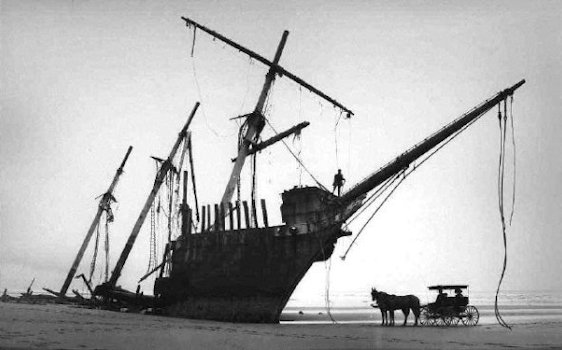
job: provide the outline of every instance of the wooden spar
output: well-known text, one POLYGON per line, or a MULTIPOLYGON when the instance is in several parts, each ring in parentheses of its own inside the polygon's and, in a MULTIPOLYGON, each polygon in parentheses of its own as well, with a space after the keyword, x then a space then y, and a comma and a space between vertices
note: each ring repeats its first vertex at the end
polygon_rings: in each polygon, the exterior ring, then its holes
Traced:
POLYGON ((242 229, 241 218, 241 212, 240 201, 237 201, 236 204, 235 208, 236 212, 237 225, 237 229, 240 230, 242 229))
POLYGON ((207 230, 210 231, 212 227, 211 218, 211 211, 210 204, 208 204, 206 208, 207 208, 207 230))
POLYGON ((197 28, 222 41, 246 54, 252 58, 275 70, 277 74, 282 76, 284 75, 324 99, 328 101, 345 112, 350 116, 354 114, 353 112, 334 99, 324 93, 293 74, 287 71, 282 67, 278 65, 278 61, 271 62, 262 56, 248 49, 218 33, 186 17, 180 17, 185 21, 187 26, 192 25, 197 28))
POLYGON ((265 199, 261 199, 261 205, 263 217, 264 227, 269 227, 268 222, 268 217, 267 212, 266 203, 265 199))
POLYGON ((129 146, 125 156, 116 172, 111 184, 105 194, 103 194, 99 202, 97 212, 88 230, 83 242, 73 263, 60 291, 60 295, 64 297, 70 285, 78 267, 83 257, 84 253, 95 230, 99 223, 99 221, 103 212, 110 204, 113 197, 112 193, 117 184, 120 177, 123 172, 124 166, 131 152, 133 147, 129 146))
POLYGON ((248 153, 250 145, 258 138, 265 124, 263 114, 262 116, 263 110, 267 96, 276 75, 275 68, 280 58, 289 33, 285 31, 278 46, 274 60, 274 65, 270 67, 265 79, 263 87, 254 111, 247 119, 247 130, 239 149, 238 155, 232 170, 231 174, 221 201, 223 203, 227 203, 231 200, 248 153))
MULTIPOLYGON (((249 151, 247 155, 250 155, 258 152, 292 134, 300 132, 304 128, 310 125, 309 122, 305 121, 287 130, 276 135, 271 138, 256 145, 252 147, 249 151)), ((232 161, 236 161, 236 157, 232 161)))
POLYGON ((225 232, 225 207, 224 203, 220 203, 219 206, 219 213, 220 217, 219 219, 220 223, 220 227, 221 231, 225 232))
POLYGON ((336 202, 344 205, 353 201, 375 188, 399 172, 420 157, 463 128, 483 115, 500 102, 513 94, 515 90, 525 83, 525 80, 521 80, 513 86, 502 91, 493 96, 472 109, 424 140, 402 154, 356 185, 340 197, 336 198, 336 202))
POLYGON ((188 205, 187 210, 187 233, 188 237, 192 232, 192 228, 194 228, 192 216, 192 210, 188 205))
POLYGON ((181 207, 182 219, 182 227, 181 231, 183 236, 187 239, 189 239, 188 234, 190 230, 191 223, 189 219, 189 208, 187 204, 187 186, 188 176, 187 171, 183 171, 183 198, 181 207))
POLYGON ((133 228, 124 248, 114 269, 110 279, 106 284, 110 287, 115 287, 117 281, 121 274, 121 272, 142 226, 150 208, 168 172, 173 167, 172 162, 182 141, 186 136, 190 124, 200 104, 197 102, 191 112, 186 123, 180 132, 176 141, 166 161, 163 163, 158 172, 154 183, 153 188, 148 197, 133 228))
POLYGON ((194 196, 194 203, 196 210, 196 217, 198 223, 200 219, 199 213, 199 209, 197 193, 196 188, 195 176, 193 160, 192 148, 191 133, 189 133, 187 141, 188 147, 188 151, 190 167, 192 183, 193 192, 194 196))
POLYGON ((246 226, 247 229, 251 228, 248 205, 247 201, 242 201, 243 206, 244 210, 244 214, 246 226))
POLYGON ((229 227, 231 231, 234 230, 234 224, 233 215, 234 215, 233 211, 233 207, 232 202, 229 202, 228 205, 228 209, 229 223, 229 227))
POLYGON ((161 267, 159 274, 159 277, 162 278, 165 270, 166 264, 168 260, 169 259, 167 259, 170 248, 170 243, 167 243, 165 247, 164 253, 163 255, 162 262, 159 266, 161 267))
POLYGON ((220 221, 221 219, 219 211, 219 206, 220 205, 216 204, 214 206, 214 223, 213 225, 214 231, 218 231, 220 226, 220 221))
POLYGON ((89 291, 91 296, 93 296, 94 293, 92 289, 90 284, 86 278, 86 277, 83 273, 75 277, 78 278, 82 278, 83 281, 89 291))
POLYGON ((203 233, 205 231, 206 227, 206 207, 204 204, 202 207, 202 216, 201 233, 203 233))
POLYGON ((256 203, 254 199, 252 199, 251 202, 252 217, 253 219, 254 227, 258 228, 258 220, 257 216, 256 203))

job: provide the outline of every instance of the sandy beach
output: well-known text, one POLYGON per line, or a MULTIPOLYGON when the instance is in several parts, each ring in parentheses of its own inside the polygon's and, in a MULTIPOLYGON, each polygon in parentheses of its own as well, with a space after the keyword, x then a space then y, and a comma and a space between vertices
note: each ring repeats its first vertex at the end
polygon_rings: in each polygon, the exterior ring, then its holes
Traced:
MULTIPOLYGON (((237 324, 163 317, 159 316, 114 312, 81 308, 68 305, 37 305, 0 303, 0 349, 223 349, 390 349, 491 349, 500 348, 557 349, 562 348, 562 309, 528 309, 523 312, 506 312, 506 317, 514 326, 512 332, 494 323, 493 313, 483 310, 480 324, 475 327, 417 327, 410 326, 379 327, 380 317, 377 312, 363 313, 351 311, 333 313, 338 323, 330 323, 325 313, 320 314, 305 309, 302 314, 288 310, 283 314, 285 319, 294 319, 280 324, 237 324)), ((403 319, 399 314, 396 321, 400 324, 403 319)))

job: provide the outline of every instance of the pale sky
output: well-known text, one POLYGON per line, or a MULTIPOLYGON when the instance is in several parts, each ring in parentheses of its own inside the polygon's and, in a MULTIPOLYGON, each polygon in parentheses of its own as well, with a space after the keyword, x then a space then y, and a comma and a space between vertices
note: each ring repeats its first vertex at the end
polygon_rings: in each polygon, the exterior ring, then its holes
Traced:
MULTIPOLYGON (((220 200, 236 149, 237 124, 229 119, 253 110, 266 70, 262 65, 198 31, 191 59, 192 30, 186 29, 180 16, 190 17, 272 60, 283 30, 291 31, 280 64, 353 110, 356 116, 335 126, 339 114, 331 105, 282 77, 273 88, 267 117, 279 131, 305 120, 311 122, 299 142, 288 139, 310 170, 327 186, 339 166, 351 185, 483 100, 524 78, 528 82, 515 93, 514 110, 517 157, 517 180, 515 214, 512 227, 508 229, 508 269, 503 289, 562 289, 560 274, 562 168, 558 153, 561 148, 562 110, 561 99, 562 5, 559 1, 348 1, 177 1, 162 3, 143 1, 5 1, 1 3, 0 232, 0 288, 23 289, 36 276, 36 287, 59 289, 96 211, 97 196, 106 190, 129 144, 135 146, 115 195, 119 201, 111 231, 112 269, 153 183, 154 165, 149 155, 166 156, 195 101, 203 103, 192 125, 200 202, 213 204, 220 200)), ((435 283, 466 283, 478 291, 494 290, 500 273, 503 251, 497 189, 499 135, 495 108, 408 178, 365 231, 344 262, 339 259, 351 239, 340 239, 332 261, 330 280, 332 291, 368 290, 369 286, 396 292, 417 291, 435 283)), ((280 192, 300 183, 298 166, 280 143, 261 153, 258 159, 258 198, 266 198, 273 223, 280 224, 280 192)), ((148 264, 148 225, 144 226, 119 282, 132 290, 148 264)), ((316 298, 325 291, 325 264, 315 264, 297 289, 298 296, 316 298)), ((90 247, 78 272, 86 272, 92 255, 90 247)), ((303 173, 302 184, 314 184, 303 173)), ((511 168, 505 182, 511 187, 511 168)), ((142 287, 151 292, 150 282, 142 287)), ((266 129, 264 139, 273 134, 266 129)), ((83 288, 77 281, 72 288, 83 288)))

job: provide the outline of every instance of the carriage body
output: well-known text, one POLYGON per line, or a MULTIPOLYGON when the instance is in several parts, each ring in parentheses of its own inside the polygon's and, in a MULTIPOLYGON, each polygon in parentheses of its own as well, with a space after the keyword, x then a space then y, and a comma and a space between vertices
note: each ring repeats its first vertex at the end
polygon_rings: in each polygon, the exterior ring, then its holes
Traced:
POLYGON ((455 326, 461 323, 466 326, 474 326, 478 323, 479 315, 477 308, 469 304, 468 285, 435 285, 427 288, 438 292, 435 302, 428 304, 422 308, 420 320, 423 325, 434 326, 455 326), (454 292, 454 296, 449 296, 448 291, 454 292))

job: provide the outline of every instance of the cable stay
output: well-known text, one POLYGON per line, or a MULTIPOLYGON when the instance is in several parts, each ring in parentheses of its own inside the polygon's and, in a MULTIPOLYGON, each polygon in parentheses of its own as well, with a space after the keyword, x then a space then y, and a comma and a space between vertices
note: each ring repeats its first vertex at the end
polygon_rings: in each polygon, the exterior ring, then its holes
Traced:
POLYGON ((381 194, 386 192, 396 181, 399 181, 395 185, 382 200, 381 202, 360 229, 350 244, 345 252, 340 258, 344 260, 356 241, 367 226, 387 201, 390 197, 404 180, 408 174, 404 170, 398 174, 391 180, 387 181, 387 183, 381 187, 381 190, 367 206, 371 206, 381 194))

